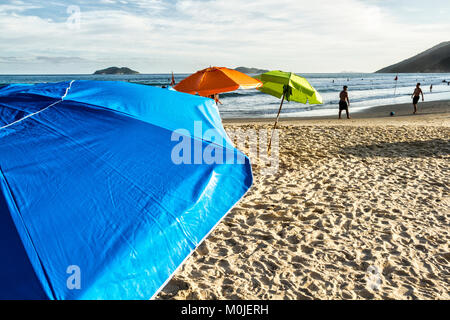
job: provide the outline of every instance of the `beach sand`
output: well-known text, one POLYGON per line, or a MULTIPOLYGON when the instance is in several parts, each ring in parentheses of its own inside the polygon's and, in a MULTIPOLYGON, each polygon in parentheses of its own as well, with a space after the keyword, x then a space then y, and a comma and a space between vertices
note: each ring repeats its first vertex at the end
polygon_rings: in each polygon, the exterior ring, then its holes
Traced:
MULTIPOLYGON (((411 116, 411 105, 402 105, 374 108, 353 116, 352 120, 339 120, 326 118, 282 120, 280 126, 279 170, 273 175, 262 175, 260 159, 252 159, 255 179, 253 187, 186 262, 156 299, 450 299, 450 102, 429 102, 421 105, 420 115, 411 116), (384 117, 393 110, 397 113, 397 117, 384 117)), ((273 121, 241 120, 225 121, 225 127, 229 130, 237 128, 270 129, 273 121)))

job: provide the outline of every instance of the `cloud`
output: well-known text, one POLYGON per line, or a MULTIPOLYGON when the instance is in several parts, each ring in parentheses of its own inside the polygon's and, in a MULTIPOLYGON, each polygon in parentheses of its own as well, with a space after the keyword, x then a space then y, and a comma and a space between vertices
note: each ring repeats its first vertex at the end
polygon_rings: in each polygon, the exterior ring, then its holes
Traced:
POLYGON ((54 64, 78 63, 85 63, 90 61, 80 57, 73 57, 69 56, 67 57, 59 56, 36 56, 20 57, 16 57, 0 56, 0 63, 27 63, 46 62, 54 64))
POLYGON ((56 64, 65 64, 78 63, 82 63, 89 62, 89 60, 83 58, 77 57, 68 57, 56 56, 58 57, 52 56, 39 56, 35 57, 36 62, 37 61, 42 61, 47 63, 56 64))
POLYGON ((42 6, 31 4, 27 4, 22 1, 12 1, 9 3, 0 5, 0 14, 10 14, 20 12, 22 12, 33 9, 37 9, 42 8, 42 6))
POLYGON ((34 59, 35 58, 25 57, 2 56, 0 56, 0 64, 20 63, 29 63, 33 61, 34 59))
MULTIPOLYGON (((267 0, 252 1, 230 0, 202 0, 152 1, 136 0, 121 1, 105 0, 94 4, 90 1, 72 1, 81 8, 80 27, 77 31, 67 27, 66 22, 68 17, 62 2, 56 2, 55 8, 48 6, 45 10, 59 12, 50 19, 38 14, 27 14, 27 10, 12 10, 11 6, 22 7, 17 4, 0 5, 0 52, 10 57, 52 57, 56 59, 39 59, 44 69, 64 72, 60 57, 79 57, 80 72, 90 72, 108 63, 128 66, 143 72, 190 72, 208 65, 224 65, 232 67, 242 65, 290 70, 298 72, 337 72, 342 70, 371 71, 405 58, 445 40, 450 24, 447 20, 419 25, 406 23, 390 10, 380 5, 381 1, 341 0, 338 5, 332 0, 315 1, 267 0)), ((39 6, 30 1, 29 8, 39 6)), ((12 63, 9 72, 13 72, 13 66, 18 64, 12 63)), ((71 61, 72 69, 77 61, 71 61)), ((71 69, 65 72, 75 72, 71 69)))

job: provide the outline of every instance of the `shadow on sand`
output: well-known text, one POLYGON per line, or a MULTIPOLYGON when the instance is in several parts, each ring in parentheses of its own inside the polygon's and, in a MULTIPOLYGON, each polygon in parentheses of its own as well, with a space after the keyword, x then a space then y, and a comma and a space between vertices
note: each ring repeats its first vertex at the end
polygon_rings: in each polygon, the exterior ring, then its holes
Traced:
POLYGON ((433 140, 405 142, 383 143, 377 143, 369 145, 359 145, 348 147, 344 147, 340 150, 343 154, 356 156, 359 157, 388 157, 393 158, 408 157, 412 158, 435 157, 441 157, 450 155, 450 140, 434 139, 433 140))

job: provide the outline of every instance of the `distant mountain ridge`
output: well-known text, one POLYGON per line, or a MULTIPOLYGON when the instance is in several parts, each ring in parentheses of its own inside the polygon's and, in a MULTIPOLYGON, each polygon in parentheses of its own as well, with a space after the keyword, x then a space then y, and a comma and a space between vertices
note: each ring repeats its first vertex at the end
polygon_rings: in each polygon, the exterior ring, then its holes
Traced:
POLYGON ((450 72, 450 41, 443 42, 417 55, 393 65, 384 68, 375 72, 378 73, 446 73, 450 72))
POLYGON ((139 72, 133 70, 126 67, 120 67, 122 68, 116 67, 111 67, 104 69, 95 71, 94 74, 95 75, 106 75, 104 74, 111 75, 128 75, 139 74, 139 72))
POLYGON ((237 67, 239 68, 235 68, 234 70, 247 74, 260 74, 265 73, 270 71, 268 70, 255 68, 241 67, 237 67))

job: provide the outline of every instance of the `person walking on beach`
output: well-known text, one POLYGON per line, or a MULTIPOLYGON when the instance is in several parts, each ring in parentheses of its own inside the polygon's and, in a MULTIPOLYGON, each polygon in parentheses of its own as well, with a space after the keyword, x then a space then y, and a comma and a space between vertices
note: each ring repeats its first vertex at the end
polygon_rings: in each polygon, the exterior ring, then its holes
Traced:
POLYGON ((349 110, 350 103, 348 95, 348 87, 344 85, 343 89, 344 90, 340 92, 339 111, 339 119, 341 119, 341 114, 344 109, 346 111, 347 119, 350 119, 349 110))
POLYGON ((424 101, 424 96, 421 88, 420 87, 421 84, 419 83, 417 83, 416 87, 412 95, 413 101, 414 110, 413 114, 417 114, 417 105, 419 101, 420 97, 421 94, 422 98, 422 101, 424 101))
POLYGON ((223 104, 219 99, 219 94, 214 94, 214 98, 216 105, 223 105, 223 104))
POLYGON ((212 99, 215 101, 216 105, 223 105, 223 104, 219 99, 219 94, 214 94, 208 97, 212 99))

